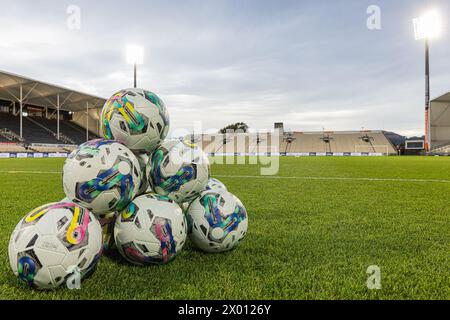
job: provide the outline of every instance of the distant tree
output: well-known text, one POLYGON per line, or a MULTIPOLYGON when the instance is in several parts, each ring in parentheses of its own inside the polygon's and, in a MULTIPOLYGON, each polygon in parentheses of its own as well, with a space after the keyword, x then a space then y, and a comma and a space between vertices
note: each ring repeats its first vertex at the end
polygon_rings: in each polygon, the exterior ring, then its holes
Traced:
POLYGON ((249 128, 247 124, 243 122, 236 122, 238 123, 231 124, 219 130, 219 133, 226 133, 228 129, 229 130, 236 131, 238 130, 243 132, 247 132, 248 128, 249 128))

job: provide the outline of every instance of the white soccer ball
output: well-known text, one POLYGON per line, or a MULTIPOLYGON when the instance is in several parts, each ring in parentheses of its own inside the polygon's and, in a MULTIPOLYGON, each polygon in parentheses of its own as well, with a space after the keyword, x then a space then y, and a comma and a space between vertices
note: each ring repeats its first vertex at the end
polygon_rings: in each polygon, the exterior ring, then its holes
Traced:
POLYGON ((120 212, 116 219, 114 230, 114 235, 116 247, 126 260, 134 264, 142 265, 166 263, 172 260, 180 251, 183 247, 185 243, 187 235, 187 223, 180 207, 174 202, 168 198, 155 194, 150 193, 136 197, 125 209, 120 212))
POLYGON ((121 90, 113 95, 106 102, 102 110, 101 117, 101 131, 105 139, 114 139, 124 144, 132 150, 137 151, 151 152, 166 138, 169 128, 169 114, 162 100, 155 94, 146 90, 133 88, 121 90))
POLYGON ((152 155, 150 167, 149 179, 155 192, 161 195, 167 196, 178 203, 189 202, 198 196, 206 187, 209 177, 209 162, 207 156, 199 147, 177 140, 166 140, 152 155))
POLYGON ((141 173, 139 163, 134 154, 126 147, 116 141, 97 139, 82 144, 68 156, 64 164, 63 171, 63 186, 66 196, 72 201, 88 209, 97 215, 123 209, 136 195, 141 182, 141 173))
POLYGON ((227 191, 227 189, 225 185, 219 180, 214 178, 209 178, 208 182, 206 186, 205 190, 222 190, 227 191))
POLYGON ((189 228, 188 234, 190 239, 197 248, 207 252, 221 252, 230 250, 236 247, 244 237, 247 231, 248 225, 248 218, 246 209, 240 200, 230 192, 221 190, 205 191, 189 205, 187 212, 187 217, 189 228))
POLYGON ((11 236, 8 249, 10 265, 15 275, 32 287, 39 289, 53 289, 65 283, 71 277, 79 276, 80 281, 85 278, 94 271, 102 252, 102 233, 101 226, 92 213, 76 204, 59 202, 47 204, 34 209, 18 223, 11 236))

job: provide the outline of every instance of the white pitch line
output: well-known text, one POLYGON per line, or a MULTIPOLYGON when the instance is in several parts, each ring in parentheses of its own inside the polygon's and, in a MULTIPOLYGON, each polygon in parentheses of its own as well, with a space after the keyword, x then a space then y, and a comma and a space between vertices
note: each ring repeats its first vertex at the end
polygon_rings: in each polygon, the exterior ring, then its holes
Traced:
POLYGON ((373 181, 396 182, 415 182, 438 183, 450 183, 450 180, 438 179, 424 179, 390 178, 368 178, 360 177, 362 178, 354 177, 334 177, 300 176, 277 176, 263 175, 259 176, 241 175, 213 175, 214 177, 235 178, 243 178, 241 179, 250 178, 255 178, 278 179, 288 179, 311 180, 335 180, 358 181, 373 181))
POLYGON ((21 171, 17 170, 3 171, 3 169, 0 173, 17 174, 61 174, 61 172, 51 171, 33 171, 25 170, 21 171))
MULTIPOLYGON (((440 179, 423 179, 391 178, 381 178, 347 177, 329 177, 307 176, 277 176, 263 175, 259 176, 243 175, 214 175, 214 177, 233 178, 238 178, 242 179, 249 178, 277 179, 287 179, 310 180, 333 180, 356 181, 364 181, 399 182, 415 182, 438 183, 450 183, 450 180, 440 179)), ((55 171, 27 171, 29 170, 18 171, 14 170, 6 171, 1 170, 0 173, 17 174, 61 174, 61 172, 55 171)))

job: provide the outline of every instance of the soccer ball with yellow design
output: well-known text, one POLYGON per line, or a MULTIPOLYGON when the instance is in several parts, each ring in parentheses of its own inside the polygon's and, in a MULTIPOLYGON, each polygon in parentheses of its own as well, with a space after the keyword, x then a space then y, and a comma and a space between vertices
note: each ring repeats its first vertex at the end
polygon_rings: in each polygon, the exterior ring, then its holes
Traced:
POLYGON ((11 236, 8 249, 10 266, 15 275, 30 286, 39 289, 54 289, 69 282, 72 277, 79 277, 80 281, 86 278, 94 271, 102 252, 102 229, 95 216, 88 210, 72 202, 59 202, 46 204, 33 210, 20 220, 11 236))
POLYGON ((156 94, 143 89, 133 88, 121 90, 112 95, 106 102, 102 110, 100 123, 102 135, 106 139, 113 139, 122 143, 135 152, 151 152, 166 138, 169 128, 169 114, 162 100, 156 94))

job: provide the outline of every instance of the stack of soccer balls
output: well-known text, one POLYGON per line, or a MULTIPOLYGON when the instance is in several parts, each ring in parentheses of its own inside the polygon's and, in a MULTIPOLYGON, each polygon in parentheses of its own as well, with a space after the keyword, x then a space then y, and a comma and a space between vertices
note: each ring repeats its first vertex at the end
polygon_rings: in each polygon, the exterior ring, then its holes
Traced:
POLYGON ((169 128, 169 115, 161 99, 153 93, 142 89, 126 89, 115 93, 104 105, 101 116, 101 129, 104 139, 93 140, 82 144, 67 157, 63 169, 63 186, 66 197, 59 202, 47 204, 33 210, 20 221, 13 232, 9 244, 9 257, 12 270, 21 279, 37 289, 53 289, 68 281, 76 270, 83 280, 94 271, 103 251, 116 248, 125 259, 134 264, 142 265, 168 263, 182 250, 188 236, 194 246, 206 252, 220 252, 233 249, 246 234, 248 222, 246 209, 238 198, 229 192, 221 182, 210 177, 209 160, 200 148, 177 139, 166 139, 169 128))

